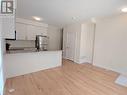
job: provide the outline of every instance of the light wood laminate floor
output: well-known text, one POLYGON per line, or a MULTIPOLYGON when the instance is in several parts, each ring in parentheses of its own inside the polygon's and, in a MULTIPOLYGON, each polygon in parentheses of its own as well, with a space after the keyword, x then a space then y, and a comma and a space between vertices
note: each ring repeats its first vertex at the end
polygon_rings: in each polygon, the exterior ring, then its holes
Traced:
POLYGON ((118 75, 117 73, 111 71, 107 71, 103 69, 93 66, 89 64, 74 64, 74 63, 70 61, 64 60, 63 62, 63 66, 61 67, 55 68, 34 73, 21 76, 13 78, 8 79, 6 83, 6 91, 5 95, 127 95, 127 88, 125 87, 120 86, 114 83, 114 82, 118 75), (8 90, 12 88, 13 88, 16 90, 10 94, 8 90))

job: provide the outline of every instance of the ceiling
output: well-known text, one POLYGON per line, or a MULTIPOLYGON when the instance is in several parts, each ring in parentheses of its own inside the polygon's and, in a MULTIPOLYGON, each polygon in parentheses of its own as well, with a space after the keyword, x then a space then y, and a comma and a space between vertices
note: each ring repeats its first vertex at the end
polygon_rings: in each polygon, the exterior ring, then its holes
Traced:
POLYGON ((77 21, 82 21, 93 17, 97 17, 108 16, 113 15, 120 14, 120 9, 127 6, 127 0, 17 0, 17 17, 25 18, 28 19, 32 19, 32 16, 38 16, 43 18, 44 19, 43 22, 57 26, 62 26, 64 25, 73 23, 77 21))

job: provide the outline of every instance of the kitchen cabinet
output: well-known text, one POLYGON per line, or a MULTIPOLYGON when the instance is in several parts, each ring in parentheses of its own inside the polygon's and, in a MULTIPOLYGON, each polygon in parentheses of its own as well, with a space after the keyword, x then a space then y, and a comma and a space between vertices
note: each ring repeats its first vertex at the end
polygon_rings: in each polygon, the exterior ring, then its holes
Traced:
POLYGON ((16 23, 16 40, 23 40, 27 39, 26 34, 27 36, 27 25, 25 24, 20 23, 16 23))
POLYGON ((2 37, 4 38, 11 39, 15 39, 15 16, 3 16, 2 21, 2 37))
POLYGON ((35 40, 36 38, 37 33, 36 32, 36 26, 31 25, 27 25, 27 40, 35 40))
POLYGON ((36 29, 36 33, 39 35, 47 36, 47 28, 43 27, 41 27, 37 26, 36 29))
POLYGON ((47 26, 48 28, 47 24, 39 23, 33 21, 22 19, 18 19, 16 23, 16 34, 17 38, 16 36, 17 40, 35 40, 36 39, 36 35, 40 35, 47 36, 47 26))
POLYGON ((31 25, 27 25, 27 40, 35 40, 36 39, 36 35, 41 35, 46 36, 47 34, 47 29, 43 27, 35 26, 31 25))
MULTIPOLYGON (((17 0, 10 0, 13 1, 13 13, 11 14, 3 14, 1 13, 0 23, 1 22, 0 24, 2 28, 1 29, 2 33, 1 34, 2 38, 9 39, 15 39, 15 13, 16 9, 15 11, 16 7, 16 4, 17 6, 16 1, 17 0)), ((3 0, 6 1, 11 1, 9 0, 3 0)))

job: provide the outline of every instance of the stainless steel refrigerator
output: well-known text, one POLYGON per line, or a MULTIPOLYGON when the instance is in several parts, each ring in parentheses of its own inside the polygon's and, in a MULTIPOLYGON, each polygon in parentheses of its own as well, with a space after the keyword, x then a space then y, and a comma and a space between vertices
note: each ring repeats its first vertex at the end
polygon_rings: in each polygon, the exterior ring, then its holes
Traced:
POLYGON ((36 35, 35 47, 36 47, 38 51, 47 51, 48 43, 48 39, 50 39, 46 36, 38 35, 36 35))

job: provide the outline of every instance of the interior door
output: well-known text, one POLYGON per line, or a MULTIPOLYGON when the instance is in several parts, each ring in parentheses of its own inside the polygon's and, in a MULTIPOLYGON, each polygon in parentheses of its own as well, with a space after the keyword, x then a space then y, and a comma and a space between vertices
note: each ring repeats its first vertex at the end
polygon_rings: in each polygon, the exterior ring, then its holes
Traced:
POLYGON ((66 58, 70 60, 74 61, 75 51, 75 32, 71 31, 68 31, 67 34, 66 49, 66 58))

